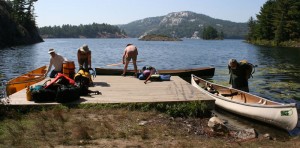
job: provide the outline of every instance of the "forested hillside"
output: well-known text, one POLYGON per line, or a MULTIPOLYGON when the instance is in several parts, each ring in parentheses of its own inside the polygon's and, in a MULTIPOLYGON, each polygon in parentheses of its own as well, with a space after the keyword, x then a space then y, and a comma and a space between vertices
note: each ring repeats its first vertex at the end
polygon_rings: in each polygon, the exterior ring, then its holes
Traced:
POLYGON ((222 33, 223 38, 245 38, 248 32, 247 23, 237 23, 229 21, 219 19, 215 19, 205 15, 192 12, 188 11, 183 11, 181 12, 174 12, 164 16, 155 17, 147 18, 140 20, 135 21, 128 24, 123 25, 119 25, 121 29, 122 29, 126 32, 128 36, 133 37, 139 37, 143 35, 150 34, 161 34, 169 36, 175 36, 179 38, 183 38, 185 37, 189 38, 194 37, 201 37, 202 39, 202 34, 205 28, 212 27, 218 31, 216 32, 222 33))
POLYGON ((300 0, 268 0, 263 6, 257 16, 257 20, 255 20, 251 17, 249 20, 248 25, 250 29, 247 39, 249 42, 257 44, 273 46, 281 46, 296 47, 300 47, 300 0))
POLYGON ((19 0, 7 1, 1 0, 0 3, 0 21, 1 19, 0 28, 0 48, 8 47, 13 46, 20 45, 31 44, 43 41, 39 34, 36 26, 33 9, 34 10, 33 2, 34 4, 35 0, 19 0))
POLYGON ((123 31, 117 26, 115 26, 107 24, 102 24, 92 23, 94 24, 82 25, 77 26, 75 25, 71 25, 53 26, 43 27, 39 28, 40 35, 44 38, 125 38, 127 34, 123 31))

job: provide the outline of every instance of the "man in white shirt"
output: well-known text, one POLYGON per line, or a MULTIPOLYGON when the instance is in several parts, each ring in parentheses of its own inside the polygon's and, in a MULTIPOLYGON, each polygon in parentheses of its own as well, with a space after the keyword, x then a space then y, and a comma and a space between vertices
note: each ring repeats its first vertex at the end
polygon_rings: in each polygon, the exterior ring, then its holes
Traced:
POLYGON ((53 64, 54 66, 54 70, 52 70, 50 74, 50 78, 56 78, 54 77, 58 74, 56 73, 62 73, 63 63, 63 62, 67 60, 62 56, 58 54, 56 54, 54 49, 49 49, 49 52, 48 52, 51 56, 49 66, 47 72, 45 74, 46 77, 48 73, 51 69, 53 64))

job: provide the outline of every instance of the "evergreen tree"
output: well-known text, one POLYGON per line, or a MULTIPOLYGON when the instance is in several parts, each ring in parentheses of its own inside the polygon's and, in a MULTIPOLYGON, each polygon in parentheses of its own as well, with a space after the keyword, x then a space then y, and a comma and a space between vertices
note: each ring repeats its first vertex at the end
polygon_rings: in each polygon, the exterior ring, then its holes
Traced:
POLYGON ((218 37, 218 33, 216 29, 211 26, 207 26, 209 27, 205 27, 203 30, 202 34, 202 38, 206 40, 215 39, 219 38, 218 37))
POLYGON ((258 24, 257 28, 259 33, 255 35, 257 35, 257 39, 263 39, 270 40, 274 39, 274 29, 275 29, 273 24, 274 18, 274 13, 276 9, 275 8, 275 1, 271 1, 273 0, 266 2, 261 9, 260 13, 257 16, 258 19, 257 24, 258 24))
POLYGON ((273 42, 277 45, 285 41, 299 41, 300 35, 300 0, 268 0, 263 6, 257 16, 257 20, 255 20, 251 17, 248 22, 249 31, 248 35, 247 40, 252 41, 258 41, 265 40, 273 42))
POLYGON ((247 40, 256 40, 257 38, 255 28, 256 30, 255 26, 256 28, 256 21, 252 18, 254 17, 250 17, 250 19, 248 21, 248 28, 249 32, 248 33, 247 40))

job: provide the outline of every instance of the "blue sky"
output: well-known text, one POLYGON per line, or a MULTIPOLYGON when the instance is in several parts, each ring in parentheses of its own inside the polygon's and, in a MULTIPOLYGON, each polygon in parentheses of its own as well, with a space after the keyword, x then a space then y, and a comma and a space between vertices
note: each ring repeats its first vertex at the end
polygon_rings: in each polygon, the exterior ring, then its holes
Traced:
POLYGON ((40 0, 35 3, 36 22, 39 27, 48 26, 68 24, 75 25, 97 23, 105 23, 113 25, 129 23, 133 21, 150 17, 162 16, 172 12, 189 11, 207 15, 213 18, 228 20, 235 22, 247 22, 251 16, 256 18, 256 14, 259 14, 260 9, 267 0, 40 0))

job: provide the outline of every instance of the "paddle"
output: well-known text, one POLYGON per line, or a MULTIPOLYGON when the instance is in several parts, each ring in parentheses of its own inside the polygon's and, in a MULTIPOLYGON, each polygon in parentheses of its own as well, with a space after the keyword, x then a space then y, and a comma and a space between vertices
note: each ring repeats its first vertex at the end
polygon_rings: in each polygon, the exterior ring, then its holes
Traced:
MULTIPOLYGON (((121 62, 119 63, 111 64, 105 65, 108 66, 118 66, 124 64, 121 62)), ((144 60, 138 60, 135 62, 144 62, 144 60)), ((132 61, 129 62, 132 63, 132 61)))

